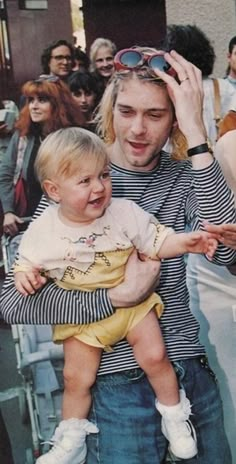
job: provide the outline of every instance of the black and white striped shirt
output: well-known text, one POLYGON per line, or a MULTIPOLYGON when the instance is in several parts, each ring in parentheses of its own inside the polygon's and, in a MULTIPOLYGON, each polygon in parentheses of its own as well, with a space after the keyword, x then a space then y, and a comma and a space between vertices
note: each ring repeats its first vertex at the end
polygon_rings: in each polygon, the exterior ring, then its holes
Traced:
MULTIPOLYGON (((190 161, 173 161, 167 153, 162 152, 159 167, 149 172, 134 172, 112 165, 113 197, 125 197, 134 201, 150 213, 154 214, 162 224, 174 228, 177 233, 182 232, 189 226, 194 229, 200 228, 203 219, 217 223, 228 222, 235 222, 234 196, 227 186, 216 160, 207 168, 200 170, 193 170, 190 161)), ((4 284, 1 296, 1 312, 8 323, 41 324, 75 323, 86 324, 109 316, 115 312, 107 295, 107 291, 102 289, 92 292, 67 291, 59 288, 53 283, 48 284, 35 295, 25 298, 15 290, 11 273, 4 284)), ((165 309, 160 322, 169 357, 173 361, 199 356, 205 353, 204 348, 200 343, 198 337, 199 325, 189 309, 189 298, 186 286, 185 261, 183 255, 172 259, 163 260, 161 270, 161 278, 158 292, 162 298, 165 305, 165 309)), ((99 374, 116 372, 137 367, 132 351, 126 341, 122 341, 114 347, 115 351, 103 354, 99 374)), ((214 262, 223 265, 236 261, 236 252, 220 244, 214 258, 214 262)), ((43 199, 37 211, 36 216, 45 208, 47 201, 43 199)))

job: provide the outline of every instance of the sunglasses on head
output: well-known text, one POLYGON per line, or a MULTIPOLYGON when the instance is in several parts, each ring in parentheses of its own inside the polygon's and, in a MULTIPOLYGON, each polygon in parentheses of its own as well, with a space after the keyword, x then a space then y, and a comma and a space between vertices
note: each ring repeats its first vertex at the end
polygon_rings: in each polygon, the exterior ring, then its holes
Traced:
POLYGON ((132 49, 124 49, 120 51, 115 55, 114 60, 114 66, 116 71, 129 71, 136 70, 142 67, 146 66, 152 70, 158 69, 167 73, 167 74, 175 76, 176 74, 175 70, 170 66, 164 58, 164 52, 162 51, 156 53, 150 54, 131 48, 132 49))
POLYGON ((58 76, 54 75, 45 74, 41 74, 38 79, 35 80, 35 82, 44 82, 42 81, 54 82, 54 83, 59 81, 60 80, 58 76))

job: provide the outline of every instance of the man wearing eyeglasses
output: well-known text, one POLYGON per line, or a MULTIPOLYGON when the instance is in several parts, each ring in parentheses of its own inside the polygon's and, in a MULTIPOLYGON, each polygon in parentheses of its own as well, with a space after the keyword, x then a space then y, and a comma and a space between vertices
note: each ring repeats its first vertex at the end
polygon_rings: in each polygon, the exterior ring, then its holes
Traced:
MULTIPOLYGON (((114 197, 122 196, 133 200, 168 226, 172 226, 178 232, 182 232, 188 224, 195 230, 201 228, 204 220, 217 223, 235 222, 234 198, 226 183, 218 165, 209 151, 202 116, 202 86, 201 73, 196 67, 174 52, 164 54, 153 50, 137 48, 119 51, 114 61, 116 70, 103 96, 98 117, 98 128, 108 145, 111 161, 114 197), (171 152, 167 153, 162 149, 170 140, 171 152)), ((136 363, 132 351, 124 339, 116 345, 113 351, 103 354, 97 380, 93 390, 93 405, 90 417, 98 426, 100 433, 86 437, 88 450, 86 464, 162 464, 166 462, 168 443, 162 432, 161 418, 155 407, 155 397, 151 387, 144 374, 136 363)), ((219 464, 232 464, 232 458, 224 430, 222 406, 216 379, 208 364, 205 351, 198 337, 199 325, 191 313, 186 283, 185 264, 183 256, 162 261, 159 291, 165 307, 160 323, 169 358, 173 363, 181 386, 185 391, 192 405, 191 420, 197 432, 198 457, 192 459, 178 460, 178 463, 219 464)), ((8 323, 89 323, 111 316, 117 307, 128 307, 141 302, 155 288, 159 266, 155 261, 142 261, 134 254, 127 265, 125 279, 120 285, 109 290, 101 289, 89 293, 63 290, 50 283, 32 296, 23 297, 15 290, 12 276, 7 279, 1 292, 1 310, 8 323)), ((221 245, 215 253, 214 262, 224 265, 232 263, 235 259, 235 251, 221 245)), ((77 464, 85 463, 78 456, 77 464)))
POLYGON ((66 81, 72 71, 74 64, 74 51, 72 45, 64 39, 61 39, 51 44, 46 48, 44 50, 41 57, 41 62, 44 74, 51 74, 57 76, 62 80, 66 81))

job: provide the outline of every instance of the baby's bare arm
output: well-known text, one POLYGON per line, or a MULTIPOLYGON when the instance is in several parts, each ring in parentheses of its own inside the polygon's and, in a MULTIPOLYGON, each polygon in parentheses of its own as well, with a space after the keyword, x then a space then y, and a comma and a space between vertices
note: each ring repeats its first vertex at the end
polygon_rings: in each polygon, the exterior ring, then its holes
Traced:
POLYGON ((41 275, 40 270, 41 269, 33 268, 26 271, 16 271, 14 277, 16 289, 23 295, 26 296, 32 294, 33 294, 38 290, 45 284, 47 280, 45 276, 41 275))

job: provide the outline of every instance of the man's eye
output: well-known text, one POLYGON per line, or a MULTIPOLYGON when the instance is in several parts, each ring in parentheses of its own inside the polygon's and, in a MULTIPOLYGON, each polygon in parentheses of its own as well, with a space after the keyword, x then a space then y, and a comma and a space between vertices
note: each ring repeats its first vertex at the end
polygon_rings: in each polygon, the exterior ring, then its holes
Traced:
POLYGON ((128 115, 132 114, 132 110, 128 108, 121 108, 120 111, 121 114, 124 115, 128 115))
POLYGON ((154 119, 158 119, 162 116, 160 114, 156 113, 149 113, 149 116, 154 119))

